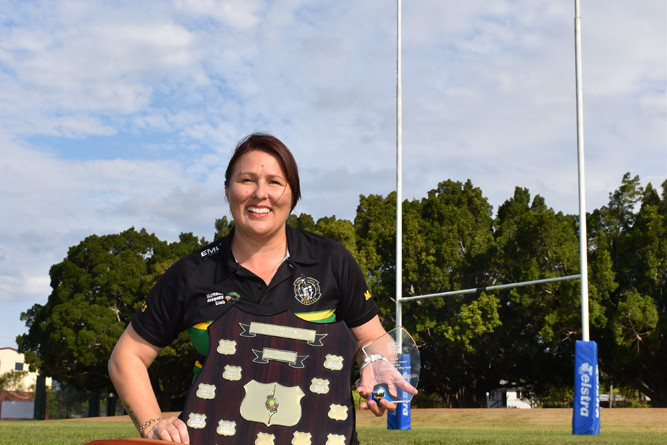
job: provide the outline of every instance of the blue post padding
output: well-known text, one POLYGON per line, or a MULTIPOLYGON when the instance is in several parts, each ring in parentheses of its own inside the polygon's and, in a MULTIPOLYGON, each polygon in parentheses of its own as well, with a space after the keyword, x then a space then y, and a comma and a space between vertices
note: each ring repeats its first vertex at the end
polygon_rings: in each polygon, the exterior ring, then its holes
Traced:
MULTIPOLYGON (((393 430, 411 430, 411 402, 405 402, 403 403, 398 403, 396 408, 393 412, 389 411, 387 413, 387 428, 393 430)), ((400 354, 400 357, 397 361, 397 368, 405 377, 409 379, 410 371, 410 354, 400 354)), ((399 395, 398 393, 399 399, 403 396, 403 391, 398 389, 399 395)))
POLYGON ((411 430, 411 402, 398 403, 396 410, 392 412, 390 411, 387 412, 387 428, 391 430, 411 430))
POLYGON ((572 427, 573 434, 586 435, 600 435, 600 429, 599 377, 597 344, 592 341, 576 341, 575 350, 575 367, 574 400, 572 427))

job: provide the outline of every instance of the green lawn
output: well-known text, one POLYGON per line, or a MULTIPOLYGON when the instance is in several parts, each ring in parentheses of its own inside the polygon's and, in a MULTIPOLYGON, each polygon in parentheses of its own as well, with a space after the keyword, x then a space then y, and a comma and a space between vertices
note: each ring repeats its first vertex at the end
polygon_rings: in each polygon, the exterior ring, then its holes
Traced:
MULTIPOLYGON (((413 429, 409 431, 387 431, 385 420, 372 418, 366 412, 358 414, 358 429, 361 445, 384 445, 388 444, 411 445, 469 444, 505 444, 509 445, 528 444, 667 444, 667 409, 623 409, 603 410, 601 434, 597 436, 575 436, 571 434, 571 410, 476 410, 414 410, 412 419, 413 429)), ((0 444, 25 445, 80 445, 95 439, 137 437, 137 433, 126 417, 117 418, 41 421, 0 421, 0 444)))
POLYGON ((91 421, 4 421, 0 422, 0 444, 13 445, 80 445, 96 439, 138 437, 135 428, 128 422, 91 421))

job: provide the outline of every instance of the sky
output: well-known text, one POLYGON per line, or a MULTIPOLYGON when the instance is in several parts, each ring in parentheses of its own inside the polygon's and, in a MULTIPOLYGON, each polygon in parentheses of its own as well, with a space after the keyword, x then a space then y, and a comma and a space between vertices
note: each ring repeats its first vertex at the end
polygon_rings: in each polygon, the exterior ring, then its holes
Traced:
MULTIPOLYGON (((300 167, 302 198, 294 212, 353 220, 360 195, 387 194, 396 189, 397 3, 385 0, 308 0, 15 1, 0 1, 0 346, 16 347, 15 338, 27 330, 19 315, 36 304, 45 304, 50 293, 49 268, 66 257, 68 248, 92 234, 103 235, 135 227, 172 242, 184 231, 213 240, 215 218, 230 216, 223 194, 224 169, 238 140, 254 131, 272 132, 291 148, 300 167)), ((550 208, 568 214, 578 214, 578 190, 574 46, 574 2, 531 0, 464 1, 422 0, 402 3, 402 153, 403 199, 422 199, 443 180, 473 181, 495 210, 521 186, 542 197, 550 208)), ((627 171, 658 189, 667 177, 667 3, 663 0, 590 0, 581 2, 582 51, 586 208, 589 212, 606 204, 627 171)))

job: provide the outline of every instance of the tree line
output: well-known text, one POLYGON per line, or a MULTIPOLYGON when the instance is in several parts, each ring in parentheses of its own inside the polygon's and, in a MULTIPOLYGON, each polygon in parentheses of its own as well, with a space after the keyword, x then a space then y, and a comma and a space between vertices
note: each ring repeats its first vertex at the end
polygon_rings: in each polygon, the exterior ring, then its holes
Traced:
MULTIPOLYGON (((404 303, 403 325, 417 340, 422 356, 421 394, 414 404, 423 406, 472 407, 485 406, 486 392, 504 386, 517 386, 543 404, 568 397, 573 386, 574 342, 581 337, 580 280, 567 280, 506 289, 418 300, 404 303)), ((552 210, 539 195, 532 197, 527 189, 519 187, 498 209, 496 215, 481 190, 469 182, 443 181, 423 198, 403 202, 403 296, 421 295, 579 274, 579 218, 552 210)), ((599 346, 599 362, 604 379, 613 379, 614 385, 631 387, 649 397, 654 407, 667 407, 666 295, 667 271, 667 180, 660 195, 650 183, 643 187, 638 177, 625 174, 618 189, 609 195, 608 204, 587 214, 590 336, 599 346)), ((165 270, 179 258, 208 243, 205 239, 184 232, 175 243, 162 240, 144 230, 129 229, 116 235, 92 235, 69 249, 66 259, 50 268, 52 291, 45 305, 35 304, 21 315, 29 331, 16 339, 29 365, 62 384, 86 391, 114 392, 105 367, 112 348, 151 287, 165 270)), ((354 222, 332 216, 314 220, 309 214, 292 214, 288 223, 339 241, 351 251, 362 267, 386 329, 395 326, 395 251, 396 245, 395 192, 386 196, 361 194, 354 222)), ((191 381, 194 356, 185 333, 174 344, 164 349, 151 368, 153 386, 163 409, 178 409, 191 381)), ((234 223, 225 217, 216 220, 214 240, 228 233, 234 223)))

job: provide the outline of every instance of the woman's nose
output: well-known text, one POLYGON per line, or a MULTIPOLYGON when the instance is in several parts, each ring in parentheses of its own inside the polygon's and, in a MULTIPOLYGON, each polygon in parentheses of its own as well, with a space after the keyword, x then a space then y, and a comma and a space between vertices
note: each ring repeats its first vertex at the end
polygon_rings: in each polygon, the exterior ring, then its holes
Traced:
POLYGON ((257 198, 263 199, 264 198, 268 196, 267 189, 267 185, 265 181, 256 181, 256 186, 253 192, 253 195, 257 198))

